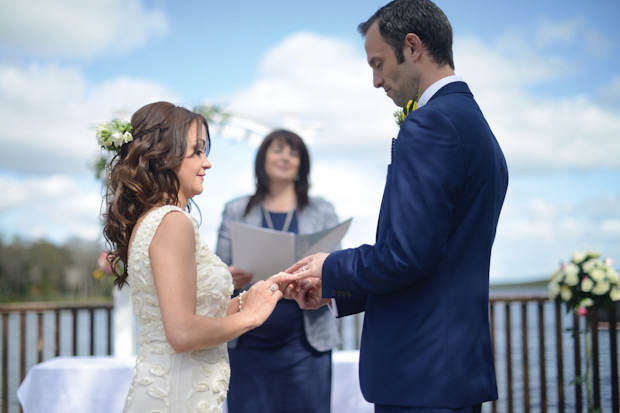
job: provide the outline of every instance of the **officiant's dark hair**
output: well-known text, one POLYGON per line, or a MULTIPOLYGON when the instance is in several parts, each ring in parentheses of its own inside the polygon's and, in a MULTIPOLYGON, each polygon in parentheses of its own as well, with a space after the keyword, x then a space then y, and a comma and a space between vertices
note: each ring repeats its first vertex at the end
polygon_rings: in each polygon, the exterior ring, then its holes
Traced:
POLYGON ((374 22, 378 22, 379 31, 382 37, 393 49, 399 64, 404 62, 403 48, 406 35, 412 32, 418 36, 432 57, 439 66, 447 64, 454 70, 452 43, 453 35, 451 25, 447 17, 439 7, 429 0, 395 0, 380 8, 369 20, 358 25, 358 30, 364 37, 374 22))
MULTIPOLYGON (((131 120, 133 140, 123 145, 117 155, 112 159, 109 174, 106 179, 107 191, 105 198, 106 210, 103 216, 105 223, 103 232, 109 249, 108 260, 115 278, 114 284, 120 288, 127 283, 127 269, 129 242, 133 230, 139 217, 154 207, 160 205, 178 205, 179 180, 177 174, 187 152, 187 137, 191 126, 197 123, 197 143, 201 133, 200 124, 206 127, 206 144, 203 153, 208 154, 210 146, 209 130, 206 118, 202 115, 167 102, 156 102, 144 106, 134 113, 131 120)), ((187 210, 191 209, 188 201, 187 210)))
POLYGON ((291 131, 280 129, 272 132, 265 137, 258 150, 255 161, 255 168, 256 190, 255 194, 251 197, 245 210, 244 216, 246 216, 253 207, 262 203, 269 191, 269 179, 266 173, 265 166, 266 154, 269 147, 272 143, 279 140, 283 141, 293 149, 299 153, 300 161, 298 176, 295 180, 295 189, 297 201, 297 210, 300 211, 309 204, 308 192, 309 188, 310 156, 307 148, 301 137, 291 131))

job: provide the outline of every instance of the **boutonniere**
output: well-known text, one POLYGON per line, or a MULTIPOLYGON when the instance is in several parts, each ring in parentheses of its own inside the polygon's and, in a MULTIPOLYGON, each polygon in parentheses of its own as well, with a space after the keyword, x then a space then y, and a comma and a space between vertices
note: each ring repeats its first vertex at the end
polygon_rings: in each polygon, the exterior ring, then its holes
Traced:
POLYGON ((418 108, 418 101, 420 97, 420 91, 419 91, 414 99, 407 102, 402 109, 395 111, 393 115, 398 126, 400 127, 403 122, 407 116, 418 108))

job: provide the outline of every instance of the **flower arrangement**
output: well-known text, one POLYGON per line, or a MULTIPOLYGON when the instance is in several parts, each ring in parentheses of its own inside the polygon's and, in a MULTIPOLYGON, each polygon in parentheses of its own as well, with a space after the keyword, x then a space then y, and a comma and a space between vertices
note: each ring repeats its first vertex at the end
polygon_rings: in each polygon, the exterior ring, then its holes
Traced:
POLYGON ((130 133, 133 128, 129 122, 118 119, 113 119, 112 121, 100 123, 97 127, 96 137, 100 146, 105 149, 112 151, 118 152, 123 144, 133 141, 133 135, 130 133))
MULTIPOLYGON (((595 314, 597 308, 610 308, 615 302, 620 300, 620 275, 613 267, 613 261, 610 257, 602 261, 600 253, 592 251, 580 252, 576 251, 567 264, 561 263, 559 268, 554 272, 548 285, 550 298, 559 302, 566 302, 568 311, 575 311, 579 316, 590 318, 591 314, 595 314), (593 312, 588 315, 588 309, 592 307, 593 312)), ((592 319, 585 323, 585 356, 586 368, 585 377, 575 377, 571 384, 581 385, 585 382, 587 393, 587 404, 589 413, 600 412, 600 409, 595 409, 593 405, 592 388, 592 354, 591 331, 595 327, 591 325, 592 319)), ((579 328, 570 329, 577 337, 581 332, 579 328)))
POLYGON ((620 277, 618 272, 612 267, 613 261, 610 257, 602 261, 600 253, 591 251, 580 252, 576 251, 567 264, 561 263, 559 268, 554 272, 548 285, 551 300, 567 302, 568 311, 573 310, 582 316, 587 314, 587 308, 594 306, 607 308, 620 299, 620 277))
POLYGON ((418 108, 418 101, 420 97, 420 90, 417 94, 413 100, 409 100, 402 109, 395 111, 393 114, 396 122, 399 128, 407 116, 418 108))

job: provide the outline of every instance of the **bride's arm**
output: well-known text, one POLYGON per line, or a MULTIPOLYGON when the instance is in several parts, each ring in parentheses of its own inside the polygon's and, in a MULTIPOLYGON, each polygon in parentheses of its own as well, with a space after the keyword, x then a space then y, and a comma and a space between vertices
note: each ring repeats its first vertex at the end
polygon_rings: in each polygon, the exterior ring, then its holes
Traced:
POLYGON ((175 351, 180 352, 209 348, 226 342, 262 324, 271 313, 281 295, 272 293, 267 284, 263 282, 253 289, 252 293, 244 294, 243 300, 244 304, 242 312, 238 312, 238 299, 233 299, 227 310, 237 308, 237 311, 225 317, 206 317, 195 314, 196 303, 197 275, 195 253, 196 249, 193 223, 181 212, 169 212, 163 219, 157 230, 149 248, 155 286, 159 301, 166 339, 175 351))

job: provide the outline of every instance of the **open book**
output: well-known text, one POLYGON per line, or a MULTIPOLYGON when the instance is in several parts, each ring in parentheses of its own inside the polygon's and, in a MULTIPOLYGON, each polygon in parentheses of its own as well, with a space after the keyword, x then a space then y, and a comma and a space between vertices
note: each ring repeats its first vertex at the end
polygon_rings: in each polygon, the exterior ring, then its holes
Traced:
POLYGON ((254 275, 253 281, 262 280, 281 271, 285 270, 302 258, 318 252, 330 252, 336 249, 349 228, 352 218, 349 219, 333 227, 311 234, 297 234, 262 228, 238 222, 231 223, 232 241, 232 261, 234 266, 254 275))

